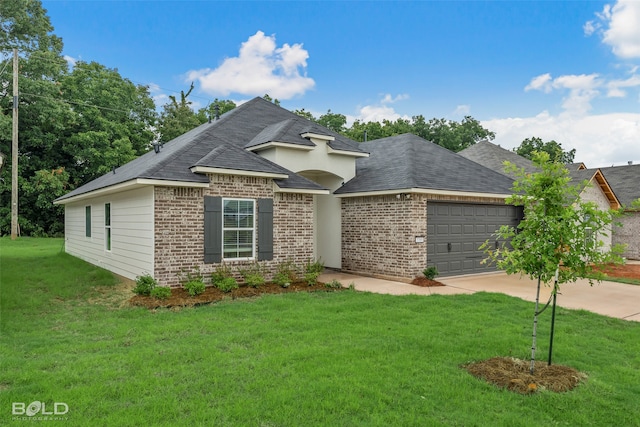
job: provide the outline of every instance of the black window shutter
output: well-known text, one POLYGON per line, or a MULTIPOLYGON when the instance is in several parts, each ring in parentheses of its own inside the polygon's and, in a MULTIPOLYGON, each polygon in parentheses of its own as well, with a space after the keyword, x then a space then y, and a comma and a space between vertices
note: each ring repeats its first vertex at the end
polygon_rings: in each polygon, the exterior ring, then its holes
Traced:
POLYGON ((204 263, 220 263, 222 260, 222 197, 205 196, 204 199, 204 259, 204 263))
POLYGON ((273 260, 273 199, 258 199, 258 261, 267 260, 273 260))

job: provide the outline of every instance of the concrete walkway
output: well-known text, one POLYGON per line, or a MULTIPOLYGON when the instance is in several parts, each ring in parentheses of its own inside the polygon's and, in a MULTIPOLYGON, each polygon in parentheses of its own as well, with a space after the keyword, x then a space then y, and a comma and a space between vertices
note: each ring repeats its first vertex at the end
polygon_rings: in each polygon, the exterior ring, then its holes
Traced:
MULTIPOLYGON (((469 294, 482 291, 502 293, 520 298, 529 301, 535 302, 536 290, 536 281, 504 273, 494 273, 440 278, 436 279, 446 285, 441 287, 420 287, 400 282, 353 275, 339 272, 327 271, 320 276, 319 280, 326 283, 336 279, 346 287, 353 283, 355 290, 394 295, 469 294)), ((562 285, 557 298, 558 306, 571 309, 582 309, 612 317, 635 321, 640 321, 640 286, 611 282, 595 282, 591 287, 587 280, 580 280, 574 283, 562 285)), ((540 303, 544 305, 548 301, 552 287, 542 286, 540 294, 540 303)))

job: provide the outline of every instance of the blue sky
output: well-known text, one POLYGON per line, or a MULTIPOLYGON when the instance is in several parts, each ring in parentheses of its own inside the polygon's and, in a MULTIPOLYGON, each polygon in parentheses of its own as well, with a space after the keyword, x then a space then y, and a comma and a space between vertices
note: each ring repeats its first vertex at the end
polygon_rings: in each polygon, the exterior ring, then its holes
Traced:
POLYGON ((576 159, 594 167, 640 162, 640 1, 532 1, 469 1, 372 2, 356 1, 291 2, 279 1, 224 2, 214 1, 115 1, 43 0, 57 35, 63 38, 67 60, 97 61, 136 83, 148 85, 159 106, 172 94, 188 88, 191 81, 197 86, 190 98, 200 107, 217 97, 241 102, 268 93, 288 109, 304 108, 318 116, 328 110, 346 115, 350 121, 407 118, 417 115, 458 120, 469 114, 497 134, 494 142, 508 149, 519 145, 524 138, 533 136, 560 142, 565 149, 577 149, 576 159))

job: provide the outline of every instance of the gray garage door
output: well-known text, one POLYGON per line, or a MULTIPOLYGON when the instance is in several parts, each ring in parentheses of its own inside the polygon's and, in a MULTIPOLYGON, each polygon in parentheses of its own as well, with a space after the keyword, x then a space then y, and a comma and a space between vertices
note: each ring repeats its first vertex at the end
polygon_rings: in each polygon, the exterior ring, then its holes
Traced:
POLYGON ((480 263, 487 256, 478 248, 487 240, 495 244, 496 238, 492 234, 502 225, 517 226, 522 211, 519 207, 500 205, 427 202, 427 266, 437 266, 439 274, 443 276, 484 272, 495 270, 495 266, 480 263))

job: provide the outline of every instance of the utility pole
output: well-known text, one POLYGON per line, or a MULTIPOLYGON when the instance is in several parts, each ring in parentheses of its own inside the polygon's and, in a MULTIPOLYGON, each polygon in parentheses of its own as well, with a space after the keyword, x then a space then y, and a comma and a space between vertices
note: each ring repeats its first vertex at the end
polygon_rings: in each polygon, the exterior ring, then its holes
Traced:
POLYGON ((18 234, 18 50, 13 48, 13 111, 12 134, 12 184, 11 207, 11 239, 15 240, 18 234))

